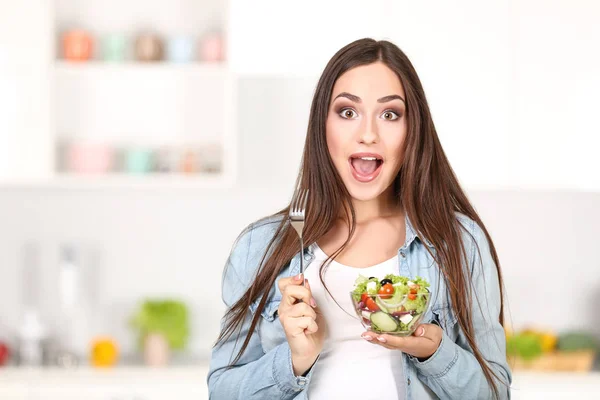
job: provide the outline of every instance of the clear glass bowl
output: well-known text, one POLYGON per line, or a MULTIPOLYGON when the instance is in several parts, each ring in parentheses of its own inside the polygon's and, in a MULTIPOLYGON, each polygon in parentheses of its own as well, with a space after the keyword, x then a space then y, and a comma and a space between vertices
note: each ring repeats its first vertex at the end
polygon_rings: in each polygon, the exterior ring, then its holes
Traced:
POLYGON ((430 297, 429 290, 427 293, 413 294, 405 294, 399 299, 397 298, 391 301, 390 296, 378 294, 367 296, 371 300, 366 299, 364 294, 361 299, 357 301, 354 297, 351 291, 350 296, 356 313, 363 326, 370 331, 398 336, 409 336, 413 334, 429 307, 430 297), (418 303, 422 312, 413 309, 418 303))

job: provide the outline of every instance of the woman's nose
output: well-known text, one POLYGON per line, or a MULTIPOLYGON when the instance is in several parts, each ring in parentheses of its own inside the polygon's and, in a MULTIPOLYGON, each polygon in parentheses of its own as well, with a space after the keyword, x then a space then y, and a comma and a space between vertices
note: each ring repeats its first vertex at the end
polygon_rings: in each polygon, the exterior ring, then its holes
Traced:
POLYGON ((365 118, 365 122, 361 128, 360 141, 361 143, 370 144, 378 142, 378 137, 377 124, 374 118, 365 118))

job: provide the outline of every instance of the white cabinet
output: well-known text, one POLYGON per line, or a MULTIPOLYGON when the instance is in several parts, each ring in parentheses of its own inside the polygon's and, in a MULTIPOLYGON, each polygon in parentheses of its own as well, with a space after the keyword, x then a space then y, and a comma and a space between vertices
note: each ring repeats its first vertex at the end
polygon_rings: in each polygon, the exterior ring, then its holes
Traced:
POLYGON ((0 185, 44 185, 68 187, 152 187, 157 186, 228 187, 234 182, 236 169, 235 100, 236 81, 226 62, 205 62, 201 48, 204 39, 216 31, 226 41, 226 4, 218 0, 178 0, 171 2, 160 0, 105 1, 85 0, 28 0, 20 2, 3 2, 0 6, 0 185), (92 40, 92 60, 73 62, 63 60, 63 34, 76 29, 85 31, 92 40), (153 33, 163 42, 163 62, 139 62, 135 56, 135 39, 142 33, 153 33), (109 62, 102 57, 104 40, 115 33, 125 40, 125 61, 109 62), (169 59, 170 40, 183 36, 192 44, 192 61, 176 62, 169 59), (95 164, 92 175, 89 166, 95 164))
POLYGON ((53 163, 50 92, 51 82, 51 66, 53 44, 51 36, 52 14, 51 0, 25 0, 16 2, 6 1, 0 3, 0 182, 43 177, 50 175, 53 163))

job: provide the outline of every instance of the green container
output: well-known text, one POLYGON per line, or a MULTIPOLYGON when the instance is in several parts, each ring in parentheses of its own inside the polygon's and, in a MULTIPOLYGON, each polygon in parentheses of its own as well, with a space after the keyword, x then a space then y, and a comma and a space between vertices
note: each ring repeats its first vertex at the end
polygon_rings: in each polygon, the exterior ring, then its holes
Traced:
POLYGON ((102 58, 104 61, 115 62, 121 62, 125 60, 126 56, 126 51, 127 41, 125 36, 120 34, 113 34, 105 36, 102 40, 102 58))
POLYGON ((126 157, 126 171, 130 173, 137 174, 141 174, 148 173, 153 171, 154 163, 154 158, 152 150, 138 149, 132 149, 127 152, 126 157))

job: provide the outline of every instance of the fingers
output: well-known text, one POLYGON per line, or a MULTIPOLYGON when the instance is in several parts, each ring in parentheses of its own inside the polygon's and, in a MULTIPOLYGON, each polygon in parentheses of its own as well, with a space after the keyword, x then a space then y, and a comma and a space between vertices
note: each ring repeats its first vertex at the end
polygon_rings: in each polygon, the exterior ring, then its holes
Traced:
POLYGON ((424 323, 423 325, 418 326, 414 333, 412 334, 415 336, 422 337, 424 336, 426 331, 426 327, 424 323))
POLYGON ((306 287, 302 285, 302 273, 294 277, 280 279, 278 283, 279 288, 282 294, 282 305, 290 307, 297 303, 299 300, 305 303, 310 304, 315 308, 316 304, 312 296, 308 282, 306 279, 306 287))
POLYGON ((407 346, 405 342, 404 337, 399 337, 371 332, 370 331, 362 334, 363 338, 371 343, 379 345, 389 349, 395 349, 400 350, 407 353, 406 348, 407 346))
POLYGON ((419 337, 401 337, 385 334, 377 334, 373 332, 365 332, 362 336, 366 339, 367 335, 370 339, 369 342, 389 349, 398 350, 411 355, 422 353, 424 349, 428 349, 432 344, 430 340, 419 337))
POLYGON ((302 274, 298 274, 298 275, 290 277, 284 278, 280 278, 278 281, 278 286, 281 292, 283 293, 285 287, 289 285, 301 285, 302 283, 302 274))
MULTIPOLYGON (((316 319, 317 315, 315 311, 312 307, 305 303, 298 303, 289 308, 283 311, 285 317, 295 318, 304 317, 308 317, 316 319)), ((281 318, 281 313, 280 316, 281 318)))
POLYGON ((282 298, 278 310, 281 322, 288 337, 296 337, 302 335, 312 334, 318 331, 317 319, 316 304, 311 292, 309 283, 306 278, 306 286, 302 285, 303 280, 302 273, 294 277, 283 278, 278 281, 278 285, 282 294, 282 298))
POLYGON ((290 319, 292 326, 288 327, 288 334, 290 334, 294 337, 300 336, 306 334, 310 334, 314 333, 318 331, 318 327, 314 319, 310 317, 300 317, 291 319, 290 319))
POLYGON ((362 334, 363 338, 371 343, 379 345, 389 349, 399 350, 405 353, 418 357, 430 357, 437 349, 441 341, 442 330, 439 326, 431 324, 423 324, 418 326, 413 335, 414 336, 401 337, 385 334, 379 334, 369 331, 362 334))

